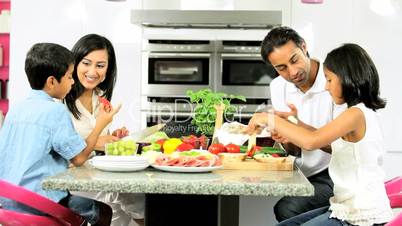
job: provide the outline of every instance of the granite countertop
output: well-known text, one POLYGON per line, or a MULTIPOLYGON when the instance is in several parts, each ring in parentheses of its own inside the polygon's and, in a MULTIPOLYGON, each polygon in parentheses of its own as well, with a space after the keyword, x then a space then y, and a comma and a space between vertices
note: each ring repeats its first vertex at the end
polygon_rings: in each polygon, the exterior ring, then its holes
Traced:
POLYGON ((215 195, 233 195, 256 196, 310 196, 314 194, 314 188, 299 170, 289 171, 263 171, 241 170, 218 170, 207 173, 173 173, 160 171, 150 167, 143 171, 131 172, 111 172, 101 171, 88 165, 80 167, 72 168, 65 172, 45 179, 42 185, 45 190, 54 190, 67 189, 71 191, 90 191, 94 192, 99 191, 137 193, 170 194, 192 194, 215 195))

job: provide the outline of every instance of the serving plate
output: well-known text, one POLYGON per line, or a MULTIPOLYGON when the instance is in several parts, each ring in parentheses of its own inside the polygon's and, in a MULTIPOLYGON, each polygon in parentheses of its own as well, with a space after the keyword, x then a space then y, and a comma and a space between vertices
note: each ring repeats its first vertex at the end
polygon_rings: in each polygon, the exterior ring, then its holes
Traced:
POLYGON ((105 164, 100 162, 94 161, 92 161, 90 162, 92 166, 100 170, 106 171, 123 172, 127 172, 143 170, 149 166, 149 164, 148 163, 144 164, 130 164, 132 165, 126 164, 122 164, 124 165, 118 164, 105 164))
POLYGON ((215 170, 221 169, 224 166, 220 166, 202 167, 193 167, 175 166, 163 166, 154 164, 150 165, 155 168, 163 171, 174 172, 194 173, 199 172, 209 172, 215 170))

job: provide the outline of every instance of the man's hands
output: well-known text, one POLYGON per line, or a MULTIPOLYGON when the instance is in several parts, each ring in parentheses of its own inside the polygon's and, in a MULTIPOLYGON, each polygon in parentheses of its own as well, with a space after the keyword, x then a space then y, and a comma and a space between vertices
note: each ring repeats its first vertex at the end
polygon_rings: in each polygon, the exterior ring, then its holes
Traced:
MULTIPOLYGON (((289 103, 287 104, 290 109, 290 112, 287 112, 275 111, 275 115, 276 115, 282 118, 287 119, 291 117, 293 117, 297 119, 297 108, 292 104, 289 103)), ((274 130, 272 130, 271 133, 271 138, 277 142, 284 144, 288 144, 289 142, 289 140, 285 137, 281 135, 274 130)))
POLYGON ((256 133, 259 134, 263 128, 264 128, 268 127, 270 131, 271 135, 271 138, 277 142, 285 144, 289 143, 289 140, 285 137, 278 133, 275 129, 275 116, 287 119, 290 117, 293 117, 297 119, 297 111, 296 107, 292 104, 288 103, 288 107, 290 108, 290 112, 273 111, 273 115, 269 110, 268 112, 256 113, 253 116, 250 120, 248 126, 247 132, 250 134, 256 133))

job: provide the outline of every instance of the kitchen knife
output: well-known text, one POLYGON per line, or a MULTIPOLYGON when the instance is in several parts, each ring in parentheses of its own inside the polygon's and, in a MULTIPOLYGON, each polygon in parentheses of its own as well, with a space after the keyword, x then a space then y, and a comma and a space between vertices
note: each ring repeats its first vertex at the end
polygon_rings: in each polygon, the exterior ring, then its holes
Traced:
POLYGON ((159 130, 163 128, 166 124, 162 123, 164 124, 159 124, 149 127, 146 128, 138 132, 129 135, 135 141, 140 142, 147 137, 152 134, 159 131, 159 130))
POLYGON ((214 106, 216 110, 216 114, 215 125, 214 131, 212 139, 211 144, 214 144, 219 143, 217 135, 218 130, 222 127, 223 121, 223 115, 225 106, 222 102, 220 105, 216 105, 214 106))
POLYGON ((246 153, 248 157, 249 153, 256 144, 256 134, 254 131, 254 133, 250 135, 248 142, 247 152, 246 153))

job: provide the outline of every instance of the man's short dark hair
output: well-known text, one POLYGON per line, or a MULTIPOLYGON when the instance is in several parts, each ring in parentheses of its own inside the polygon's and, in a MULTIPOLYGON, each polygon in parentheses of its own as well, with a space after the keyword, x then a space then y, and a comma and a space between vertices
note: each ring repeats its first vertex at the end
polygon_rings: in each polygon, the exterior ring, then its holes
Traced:
POLYGON ((284 45, 289 41, 293 41, 298 48, 302 48, 302 44, 305 43, 304 39, 294 30, 291 28, 284 26, 280 26, 282 27, 277 27, 272 29, 266 36, 263 41, 261 45, 261 55, 264 62, 269 63, 270 63, 268 59, 269 54, 273 52, 274 48, 280 47, 284 45))
POLYGON ((64 76, 70 65, 74 63, 74 59, 71 51, 64 47, 60 45, 52 43, 37 43, 31 47, 27 54, 25 62, 25 71, 29 82, 32 89, 38 90, 43 89, 44 86, 48 77, 54 76, 59 83, 62 77, 64 76))

